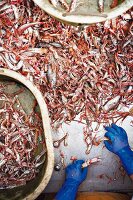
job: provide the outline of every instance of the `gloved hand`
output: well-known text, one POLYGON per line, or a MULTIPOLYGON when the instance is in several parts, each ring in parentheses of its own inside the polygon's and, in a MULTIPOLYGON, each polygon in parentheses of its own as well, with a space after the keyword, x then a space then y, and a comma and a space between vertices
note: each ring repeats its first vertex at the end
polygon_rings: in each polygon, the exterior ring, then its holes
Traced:
POLYGON ((114 124, 112 124, 111 127, 105 127, 105 130, 107 130, 106 134, 105 132, 105 137, 109 138, 109 141, 104 141, 106 148, 110 151, 118 155, 120 158, 122 162, 125 169, 129 175, 133 174, 133 153, 130 148, 128 141, 128 138, 126 132, 123 128, 118 126, 114 124))
POLYGON ((82 164, 85 162, 82 160, 78 160, 76 161, 72 164, 69 165, 66 169, 66 178, 64 183, 62 187, 57 194, 55 198, 57 200, 75 200, 79 185, 85 180, 87 176, 88 168, 86 168, 82 169, 82 164))
POLYGON ((86 168, 82 169, 82 164, 85 162, 82 160, 78 160, 76 161, 72 164, 69 165, 66 169, 66 181, 70 181, 76 183, 78 185, 79 185, 86 179, 88 168, 86 168))

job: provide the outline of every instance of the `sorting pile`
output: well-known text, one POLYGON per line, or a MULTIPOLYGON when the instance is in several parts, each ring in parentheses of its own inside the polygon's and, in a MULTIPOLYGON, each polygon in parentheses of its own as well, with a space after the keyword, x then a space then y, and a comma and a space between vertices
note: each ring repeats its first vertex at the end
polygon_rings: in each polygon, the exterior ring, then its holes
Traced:
POLYGON ((80 115, 80 121, 87 121, 90 127, 94 121, 100 124, 106 124, 123 119, 132 114, 128 107, 132 105, 133 99, 133 74, 132 51, 132 36, 133 32, 132 17, 132 10, 115 19, 111 20, 91 26, 79 27, 75 27, 66 25, 49 16, 31 1, 11 0, 7 3, 3 0, 0 4, 0 67, 8 68, 19 72, 35 83, 42 93, 48 106, 53 127, 58 128, 64 122, 68 123, 75 119, 78 114, 80 115), (127 110, 122 110, 125 106, 127 110))
POLYGON ((45 162, 45 157, 46 149, 43 137, 43 133, 42 124, 41 120, 37 113, 33 111, 31 114, 27 115, 22 106, 17 95, 13 96, 13 94, 7 94, 5 90, 6 90, 6 85, 1 83, 0 88, 0 145, 0 189, 10 188, 15 187, 26 184, 26 182, 33 179, 39 171, 39 167, 45 162))

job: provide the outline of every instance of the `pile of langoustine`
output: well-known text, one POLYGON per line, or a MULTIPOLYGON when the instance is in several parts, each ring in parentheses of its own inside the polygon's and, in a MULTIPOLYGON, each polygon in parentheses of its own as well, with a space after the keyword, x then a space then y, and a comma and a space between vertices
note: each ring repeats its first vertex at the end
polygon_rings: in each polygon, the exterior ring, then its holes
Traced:
POLYGON ((23 91, 21 89, 15 93, 7 93, 8 84, 5 84, 0 84, 0 189, 12 188, 24 185, 29 181, 35 178, 38 173, 39 173, 40 169, 46 158, 45 154, 46 150, 45 142, 43 136, 43 131, 41 118, 39 116, 35 111, 33 106, 33 111, 29 114, 26 113, 23 107, 20 102, 18 94, 19 94, 23 91))
POLYGON ((87 122, 90 127, 94 121, 99 124, 107 124, 120 120, 124 120, 127 116, 132 115, 132 109, 130 109, 133 101, 133 74, 132 51, 132 36, 133 32, 132 17, 132 9, 115 19, 109 20, 103 23, 97 23, 96 25, 81 27, 77 27, 66 25, 49 16, 31 1, 12 0, 8 1, 4 0, 0 2, 0 67, 8 68, 17 71, 25 76, 35 83, 44 96, 46 102, 50 113, 51 123, 54 128, 60 127, 63 122, 70 123, 78 114, 80 117, 79 122, 87 122))

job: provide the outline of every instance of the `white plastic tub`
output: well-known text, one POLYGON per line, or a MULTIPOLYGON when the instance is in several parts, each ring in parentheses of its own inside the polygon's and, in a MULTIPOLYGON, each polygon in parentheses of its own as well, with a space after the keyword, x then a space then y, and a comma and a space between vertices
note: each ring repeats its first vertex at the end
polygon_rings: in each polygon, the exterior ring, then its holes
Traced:
MULTIPOLYGON (((41 93, 34 84, 25 78, 25 77, 18 73, 11 70, 1 68, 0 71, 0 79, 3 80, 11 80, 24 85, 33 95, 36 99, 38 103, 40 109, 43 127, 44 132, 44 136, 46 144, 47 152, 46 161, 43 166, 42 169, 36 177, 36 178, 28 182, 26 185, 9 189, 1 189, 0 192, 0 200, 17 200, 21 199, 28 200, 32 200, 36 199, 39 194, 44 190, 48 183, 51 177, 53 171, 54 163, 54 156, 52 138, 51 134, 50 121, 49 119, 47 106, 41 93)), ((26 97, 25 100, 26 102, 26 97)))

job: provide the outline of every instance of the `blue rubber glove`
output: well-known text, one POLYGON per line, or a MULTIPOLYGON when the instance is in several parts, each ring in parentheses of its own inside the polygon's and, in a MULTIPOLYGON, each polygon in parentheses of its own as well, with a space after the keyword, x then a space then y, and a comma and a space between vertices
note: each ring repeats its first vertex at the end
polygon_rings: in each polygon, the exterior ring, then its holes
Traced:
POLYGON ((113 124, 109 127, 105 127, 105 129, 107 132, 105 133, 105 137, 109 138, 110 141, 104 141, 106 148, 110 151, 114 153, 119 156, 126 171, 129 175, 133 174, 133 153, 130 148, 128 141, 128 138, 126 132, 123 128, 118 126, 114 124, 113 124))
POLYGON ((69 165, 66 169, 66 178, 64 183, 62 187, 57 194, 55 198, 57 200, 75 200, 79 185, 85 180, 87 176, 88 168, 84 168, 84 169, 81 168, 83 163, 85 162, 82 160, 78 160, 76 161, 72 164, 69 165))

